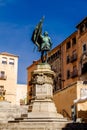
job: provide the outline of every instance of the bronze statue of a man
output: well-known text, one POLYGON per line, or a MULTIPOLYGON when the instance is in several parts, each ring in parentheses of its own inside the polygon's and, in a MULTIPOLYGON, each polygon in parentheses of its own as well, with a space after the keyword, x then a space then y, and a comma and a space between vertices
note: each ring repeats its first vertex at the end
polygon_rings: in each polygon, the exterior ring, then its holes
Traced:
POLYGON ((44 32, 44 35, 41 35, 41 39, 42 39, 40 50, 41 50, 41 59, 42 63, 45 62, 47 62, 48 56, 47 57, 47 52, 51 50, 52 44, 50 37, 48 36, 48 32, 44 32), (45 61, 44 59, 45 57, 45 61))
POLYGON ((43 35, 42 34, 42 29, 43 17, 42 20, 41 19, 38 25, 37 25, 34 31, 32 36, 32 40, 38 48, 38 51, 42 52, 41 53, 41 59, 42 63, 47 62, 48 57, 47 54, 49 50, 50 52, 52 45, 52 43, 50 37, 48 36, 48 32, 45 31, 43 35))

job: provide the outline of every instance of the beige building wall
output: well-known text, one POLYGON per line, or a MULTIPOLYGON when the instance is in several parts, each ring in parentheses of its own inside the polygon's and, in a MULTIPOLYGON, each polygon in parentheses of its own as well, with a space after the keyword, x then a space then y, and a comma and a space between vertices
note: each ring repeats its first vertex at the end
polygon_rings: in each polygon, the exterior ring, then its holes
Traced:
POLYGON ((57 108, 57 111, 65 116, 67 116, 71 117, 71 107, 73 104, 73 102, 76 98, 77 100, 77 87, 76 83, 72 85, 67 88, 61 89, 63 90, 58 91, 55 93, 54 94, 53 98, 57 108))
POLYGON ((22 100, 24 104, 27 104, 27 85, 25 84, 18 84, 17 87, 16 96, 17 94, 16 99, 16 104, 19 105, 21 104, 21 100, 22 100))
POLYGON ((6 100, 12 103, 13 104, 17 103, 16 102, 16 94, 17 82, 17 78, 18 64, 18 56, 16 56, 12 54, 6 53, 8 52, 2 52, 4 53, 0 53, 0 86, 3 86, 6 91, 5 97, 5 101, 6 100))
MULTIPOLYGON (((87 100, 82 100, 82 102, 79 102, 79 100, 84 98, 85 94, 87 97, 86 93, 84 94, 85 93, 83 92, 87 92, 83 90, 87 90, 87 84, 83 84, 85 83, 82 81, 78 81, 76 82, 67 88, 60 90, 62 91, 57 91, 56 94, 55 92, 53 98, 56 105, 57 109, 58 112, 63 114, 64 116, 71 117, 71 106, 74 105, 74 101, 77 101, 76 105, 77 107, 77 117, 82 117, 82 112, 85 113, 83 112, 87 112, 87 100), (81 115, 80 113, 81 111, 81 115)), ((86 117, 87 115, 85 115, 85 117, 86 119, 87 117, 86 117)), ((83 117, 84 119, 84 116, 83 117)))

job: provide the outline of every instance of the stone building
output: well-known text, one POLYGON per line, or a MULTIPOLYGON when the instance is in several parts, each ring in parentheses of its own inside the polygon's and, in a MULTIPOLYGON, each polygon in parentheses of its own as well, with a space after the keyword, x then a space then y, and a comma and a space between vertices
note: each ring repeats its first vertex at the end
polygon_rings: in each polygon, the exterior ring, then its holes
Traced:
MULTIPOLYGON (((76 26, 77 30, 74 32, 68 37, 60 44, 50 51, 48 55, 48 63, 49 63, 56 74, 54 81, 54 86, 53 90, 54 94, 54 100, 58 110, 58 112, 62 113, 63 111, 63 115, 65 112, 66 116, 67 116, 71 118, 71 108, 74 103, 75 98, 76 99, 78 100, 82 97, 80 97, 80 92, 82 88, 87 89, 87 17, 84 19, 76 26), (78 85, 78 81, 79 83, 81 85, 78 85), (85 88, 83 87, 85 84, 85 88), (77 87, 80 86, 82 87, 77 87)), ((32 98, 32 86, 30 83, 31 79, 31 75, 32 71, 36 68, 36 65, 41 61, 37 61, 27 68, 28 76, 28 101, 30 102, 32 98)), ((77 107, 77 111, 82 107, 80 106, 81 107, 77 107)), ((79 102, 76 103, 76 104, 80 103, 80 105, 83 105, 79 102)), ((82 106, 84 106, 84 110, 86 111, 85 109, 85 105, 82 106)), ((86 102, 86 100, 83 101, 86 102)), ((86 107, 87 109, 87 104, 86 107)), ((77 115, 79 115, 78 113, 77 115)))
POLYGON ((15 104, 16 100, 15 101, 16 97, 16 91, 17 77, 17 73, 18 67, 17 69, 18 65, 18 56, 15 56, 15 55, 4 52, 2 53, 0 53, 0 87, 4 89, 5 91, 6 89, 5 96, 5 100, 12 102, 15 104))
MULTIPOLYGON (((5 100, 11 102, 12 104, 16 104, 17 103, 18 105, 18 102, 17 102, 20 97, 18 96, 17 91, 19 87, 20 86, 22 85, 23 86, 22 84, 18 85, 17 82, 18 66, 18 56, 5 52, 1 52, 3 53, 0 53, 0 100, 5 100)), ((26 89, 27 85, 25 84, 24 86, 26 87, 23 89, 26 89)), ((27 89, 26 92, 27 94, 27 89)))

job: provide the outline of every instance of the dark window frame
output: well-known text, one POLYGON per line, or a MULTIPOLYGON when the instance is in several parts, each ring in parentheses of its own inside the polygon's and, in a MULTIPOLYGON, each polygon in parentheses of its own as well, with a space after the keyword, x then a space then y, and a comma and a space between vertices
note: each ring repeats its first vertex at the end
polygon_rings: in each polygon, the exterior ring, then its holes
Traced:
POLYGON ((87 48, 87 45, 85 44, 83 44, 82 49, 83 53, 86 52, 87 48))
POLYGON ((72 40, 72 46, 76 45, 76 37, 73 37, 72 40))
POLYGON ((6 57, 2 57, 2 64, 7 64, 7 58, 6 57))
POLYGON ((9 64, 12 65, 14 65, 14 59, 10 58, 9 60, 9 64), (10 61, 11 60, 13 61, 10 61))
POLYGON ((66 49, 72 48, 71 47, 71 42, 69 40, 66 44, 66 49))
POLYGON ((69 64, 70 62, 70 55, 67 55, 66 59, 66 63, 69 64))
POLYGON ((70 79, 70 70, 67 70, 67 79, 70 79))

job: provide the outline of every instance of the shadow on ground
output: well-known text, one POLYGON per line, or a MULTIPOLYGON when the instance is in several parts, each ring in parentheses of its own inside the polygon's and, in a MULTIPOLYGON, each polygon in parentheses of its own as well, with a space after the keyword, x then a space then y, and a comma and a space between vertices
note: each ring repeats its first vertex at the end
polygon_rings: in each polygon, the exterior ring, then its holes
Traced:
POLYGON ((62 130, 87 130, 87 123, 70 123, 66 125, 62 130))

